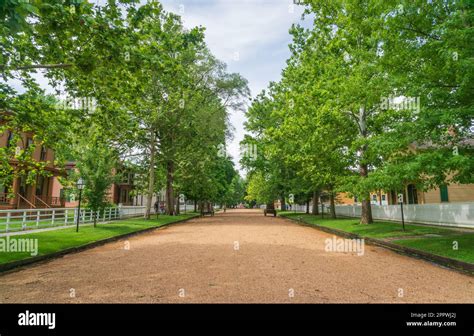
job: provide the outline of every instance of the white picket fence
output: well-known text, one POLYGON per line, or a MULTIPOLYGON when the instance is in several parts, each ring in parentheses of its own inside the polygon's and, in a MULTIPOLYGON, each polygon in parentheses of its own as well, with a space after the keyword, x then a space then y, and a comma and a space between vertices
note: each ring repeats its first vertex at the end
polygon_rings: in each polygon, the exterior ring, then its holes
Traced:
POLYGON ((100 213, 94 214, 92 210, 88 209, 81 209, 79 214, 77 208, 53 208, 31 209, 0 210, 0 233, 37 229, 59 226, 71 226, 75 225, 78 218, 80 224, 85 224, 94 222, 95 215, 97 222, 107 222, 120 219, 134 217, 143 216, 145 212, 145 207, 139 206, 120 206, 106 208, 100 213))
MULTIPOLYGON (((408 205, 404 204, 403 209, 405 222, 410 223, 416 223, 445 226, 450 226, 464 228, 474 228, 474 202, 468 202, 464 203, 421 204, 413 205, 408 205)), ((401 209, 400 205, 379 205, 371 204, 373 218, 379 220, 384 220, 401 222, 401 209)), ((336 216, 351 217, 357 218, 361 216, 361 205, 336 205, 336 216)), ((306 205, 293 205, 291 209, 287 209, 287 211, 306 212, 306 205)), ((325 204, 323 210, 326 214, 330 213, 329 204, 325 204)), ((312 213, 312 205, 310 205, 309 212, 312 213)), ((321 204, 318 209, 321 213, 321 204)), ((266 208, 262 204, 261 209, 266 208)))
MULTIPOLYGON (((404 205, 403 207, 404 219, 406 222, 448 226, 470 228, 474 228, 474 202, 466 203, 454 203, 432 204, 404 205)), ((372 205, 372 214, 374 219, 397 221, 401 221, 401 205, 372 205)), ((361 213, 361 205, 340 205, 336 207, 336 214, 340 216, 355 217, 360 217, 361 213)))

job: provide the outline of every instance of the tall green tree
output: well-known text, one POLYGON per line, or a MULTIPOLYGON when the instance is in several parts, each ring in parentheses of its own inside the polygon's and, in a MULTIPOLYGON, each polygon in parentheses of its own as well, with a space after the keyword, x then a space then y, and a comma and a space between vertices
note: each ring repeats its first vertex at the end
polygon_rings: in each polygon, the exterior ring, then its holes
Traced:
POLYGON ((92 126, 85 135, 88 135, 78 140, 75 152, 76 158, 76 166, 78 170, 78 174, 85 181, 84 196, 88 207, 92 210, 94 219, 94 228, 96 225, 97 217, 110 202, 109 197, 110 188, 117 179, 121 177, 117 175, 117 169, 118 165, 117 154, 113 149, 101 135, 99 131, 92 126))

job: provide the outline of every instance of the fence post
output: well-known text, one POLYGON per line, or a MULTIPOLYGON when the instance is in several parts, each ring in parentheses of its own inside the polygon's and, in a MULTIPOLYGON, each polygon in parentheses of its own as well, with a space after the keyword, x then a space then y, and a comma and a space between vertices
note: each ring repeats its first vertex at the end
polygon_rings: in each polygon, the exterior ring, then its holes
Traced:
POLYGON ((68 219, 68 210, 65 210, 65 216, 64 214, 65 218, 65 221, 64 222, 67 227, 68 219))
POLYGON ((107 208, 104 208, 103 213, 103 222, 105 222, 106 218, 106 214, 107 208))
POLYGON ((52 224, 54 227, 55 219, 55 210, 52 210, 52 224))
POLYGON ((26 229, 26 225, 27 215, 26 211, 23 211, 22 226, 22 230, 25 230, 26 229))
POLYGON ((109 212, 109 222, 111 220, 111 216, 112 212, 110 211, 112 210, 110 207, 109 212))
POLYGON ((37 211, 36 222, 36 226, 39 227, 40 215, 40 210, 37 211))
POLYGON ((5 232, 8 232, 9 230, 9 226, 11 213, 10 210, 7 214, 6 225, 5 232))

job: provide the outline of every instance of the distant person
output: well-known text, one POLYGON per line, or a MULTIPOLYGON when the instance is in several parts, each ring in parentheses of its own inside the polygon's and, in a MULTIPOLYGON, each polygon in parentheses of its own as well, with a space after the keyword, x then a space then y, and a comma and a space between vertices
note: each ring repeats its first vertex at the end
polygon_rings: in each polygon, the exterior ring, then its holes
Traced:
POLYGON ((159 204, 157 200, 154 204, 154 207, 155 213, 158 213, 159 208, 159 204))

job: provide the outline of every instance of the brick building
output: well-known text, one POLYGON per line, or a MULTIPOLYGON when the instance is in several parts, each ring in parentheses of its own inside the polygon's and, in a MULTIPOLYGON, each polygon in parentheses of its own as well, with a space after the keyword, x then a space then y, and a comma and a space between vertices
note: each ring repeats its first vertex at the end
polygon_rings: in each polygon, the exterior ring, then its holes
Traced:
MULTIPOLYGON (((61 184, 59 176, 67 177, 68 171, 76 169, 74 162, 69 162, 61 167, 55 165, 55 154, 53 150, 37 143, 32 154, 32 159, 37 162, 44 162, 46 171, 48 176, 37 176, 34 182, 28 184, 24 176, 13 179, 12 185, 4 185, 0 184, 0 209, 50 208, 71 207, 77 206, 78 201, 75 196, 75 192, 70 192, 61 184)), ((120 174, 121 180, 111 186, 108 195, 110 203, 128 205, 133 205, 132 191, 134 186, 134 174, 128 169, 124 167, 120 167, 113 173, 120 174)), ((22 132, 17 143, 12 144, 14 133, 8 129, 0 135, 0 148, 10 147, 15 146, 15 151, 23 150, 34 144, 33 132, 22 132)), ((8 162, 13 169, 25 169, 25 167, 20 167, 16 159, 12 158, 8 162)), ((0 120, 0 124, 5 122, 0 120)), ((1 115, 5 115, 4 111, 1 115)))
MULTIPOLYGON (((46 163, 45 170, 49 172, 48 176, 37 176, 34 184, 27 184, 26 177, 20 177, 16 178, 12 181, 12 185, 0 185, 0 209, 52 207, 60 207, 65 205, 60 197, 59 193, 55 193, 56 187, 57 177, 64 174, 64 171, 54 165, 54 151, 46 147, 38 144, 32 154, 33 160, 46 163), (8 192, 11 186, 11 193, 8 192)), ((34 144, 33 134, 27 132, 20 134, 20 140, 15 144, 11 144, 14 134, 9 129, 0 135, 0 148, 14 146, 16 151, 25 149, 34 144)), ((20 169, 25 167, 18 167, 19 163, 16 159, 12 158, 8 163, 15 169, 20 169)))

